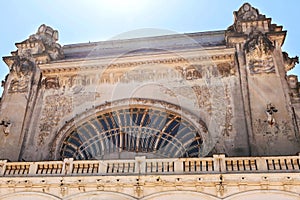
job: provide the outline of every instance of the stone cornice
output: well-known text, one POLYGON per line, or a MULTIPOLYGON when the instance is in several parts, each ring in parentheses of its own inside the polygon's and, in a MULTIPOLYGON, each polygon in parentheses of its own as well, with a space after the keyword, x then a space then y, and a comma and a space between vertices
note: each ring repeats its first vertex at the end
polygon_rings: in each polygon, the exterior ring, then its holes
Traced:
POLYGON ((216 63, 227 61, 234 61, 235 48, 227 48, 221 47, 223 48, 199 49, 189 50, 168 52, 156 54, 138 55, 125 55, 106 57, 95 58, 77 59, 63 60, 54 62, 47 64, 40 64, 39 67, 44 75, 47 74, 68 73, 82 71, 91 71, 96 70, 100 68, 105 68, 109 67, 111 69, 125 68, 130 67, 142 65, 163 64, 185 64, 187 65, 197 63, 212 65, 216 63))

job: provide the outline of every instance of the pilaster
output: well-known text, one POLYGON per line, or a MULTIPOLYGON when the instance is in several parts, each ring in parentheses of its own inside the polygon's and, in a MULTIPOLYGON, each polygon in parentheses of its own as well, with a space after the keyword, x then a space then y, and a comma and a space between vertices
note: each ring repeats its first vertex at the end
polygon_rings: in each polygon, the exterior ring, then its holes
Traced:
POLYGON ((292 127, 295 127, 295 122, 290 104, 289 91, 286 80, 286 71, 294 65, 297 60, 290 58, 282 52, 281 47, 284 42, 286 31, 283 31, 281 26, 271 23, 271 18, 268 18, 264 15, 260 14, 258 10, 254 8, 246 2, 238 11, 234 12, 234 24, 227 29, 226 36, 227 45, 236 48, 236 53, 240 75, 240 79, 243 97, 244 108, 246 119, 248 129, 247 129, 252 155, 275 155, 288 154, 292 152, 297 153, 300 149, 297 139, 298 132, 292 127), (288 65, 288 59, 291 65, 288 65))
POLYGON ((39 64, 45 63, 62 58, 63 58, 63 53, 59 44, 55 43, 58 39, 58 32, 53 30, 52 28, 45 25, 41 25, 36 34, 31 35, 28 39, 20 43, 15 43, 18 49, 13 52, 11 56, 3 57, 4 62, 8 65, 10 71, 4 83, 4 90, 3 97, 1 101, 0 120, 0 134, 4 137, 0 142, 1 149, 0 152, 0 159, 18 160, 24 139, 28 133, 30 121, 35 105, 37 95, 39 91, 41 77, 41 73, 39 68, 39 64))

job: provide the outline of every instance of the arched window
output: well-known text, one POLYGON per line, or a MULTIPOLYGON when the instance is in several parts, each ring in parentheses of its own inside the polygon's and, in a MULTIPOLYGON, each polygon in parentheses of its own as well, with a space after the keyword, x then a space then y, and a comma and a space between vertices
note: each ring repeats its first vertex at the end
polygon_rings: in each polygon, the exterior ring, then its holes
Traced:
POLYGON ((155 108, 148 106, 138 106, 134 107, 130 106, 111 110, 99 113, 85 120, 81 123, 71 129, 64 139, 60 149, 60 158, 66 158, 71 157, 75 159, 83 160, 94 159, 106 159, 113 158, 115 154, 122 155, 123 158, 130 158, 137 154, 151 155, 151 157, 163 158, 166 157, 200 157, 202 144, 203 143, 201 134, 197 128, 189 121, 177 113, 163 109, 155 108))

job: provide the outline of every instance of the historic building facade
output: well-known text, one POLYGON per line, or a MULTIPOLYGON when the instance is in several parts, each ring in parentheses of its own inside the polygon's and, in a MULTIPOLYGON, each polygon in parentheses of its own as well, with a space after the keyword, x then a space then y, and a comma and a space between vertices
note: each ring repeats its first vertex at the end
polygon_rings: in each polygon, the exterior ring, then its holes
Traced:
POLYGON ((300 96, 297 76, 286 74, 298 61, 298 57, 291 57, 281 49, 287 32, 246 2, 234 15, 234 22, 227 30, 107 41, 102 42, 75 44, 61 46, 58 42, 58 32, 47 25, 41 25, 37 32, 22 42, 16 44, 18 50, 3 58, 10 71, 2 85, 4 89, 1 101, 0 120, 0 160, 0 199, 185 199, 293 199, 300 199, 300 137, 299 133, 300 113, 300 96))

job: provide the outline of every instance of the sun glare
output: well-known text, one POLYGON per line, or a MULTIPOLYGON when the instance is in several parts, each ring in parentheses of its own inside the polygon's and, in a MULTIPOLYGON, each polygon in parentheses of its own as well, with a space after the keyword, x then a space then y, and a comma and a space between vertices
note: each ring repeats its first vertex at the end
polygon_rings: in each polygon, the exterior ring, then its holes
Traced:
POLYGON ((126 13, 140 10, 146 7, 147 1, 145 0, 103 0, 102 2, 101 0, 101 5, 106 9, 111 11, 115 11, 121 13, 126 13))

